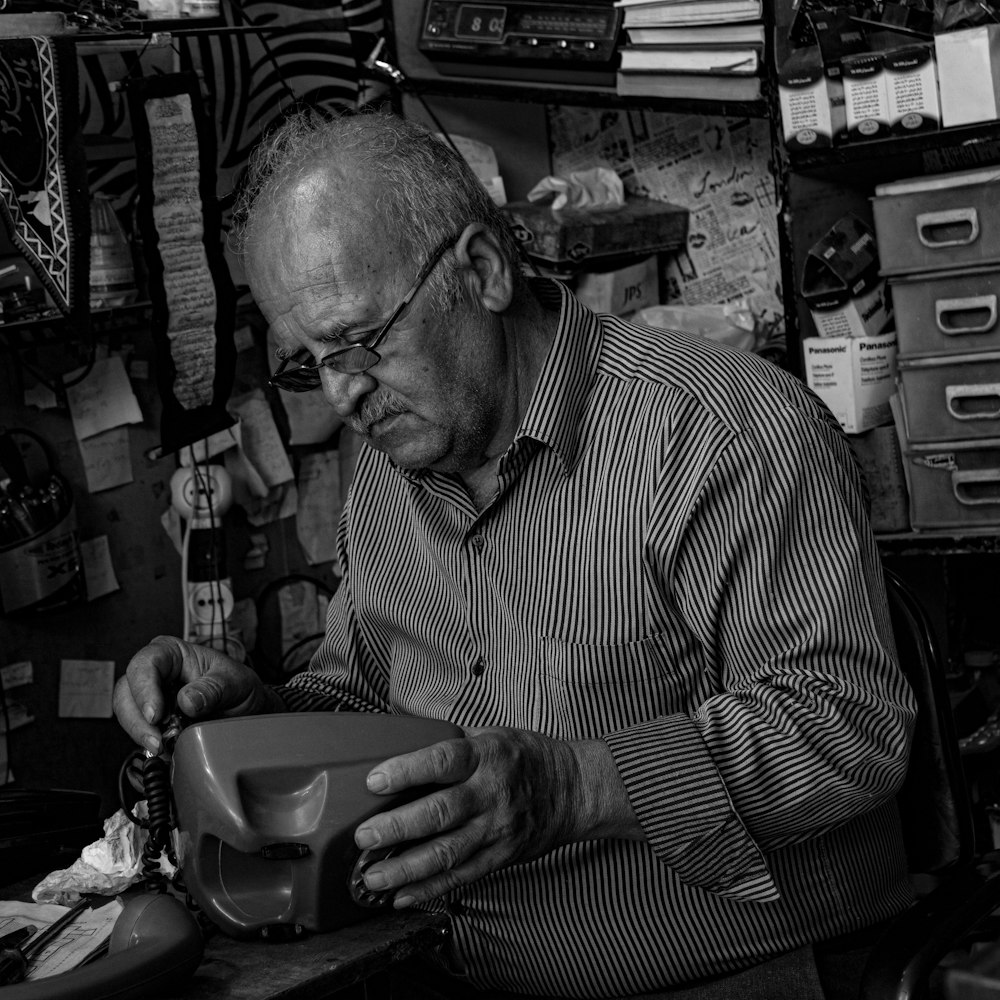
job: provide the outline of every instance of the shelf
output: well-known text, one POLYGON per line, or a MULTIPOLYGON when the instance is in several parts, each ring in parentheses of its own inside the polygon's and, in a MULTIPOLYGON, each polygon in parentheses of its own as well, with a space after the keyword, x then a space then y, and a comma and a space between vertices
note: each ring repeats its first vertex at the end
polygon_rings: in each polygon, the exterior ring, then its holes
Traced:
POLYGON ((805 152, 801 151, 786 151, 790 170, 801 172, 919 154, 931 151, 960 148, 970 149, 993 143, 1000 144, 1000 121, 992 121, 974 125, 942 129, 935 131, 866 142, 851 143, 836 147, 805 152))
POLYGON ((948 555, 993 554, 1000 553, 1000 527, 990 528, 945 529, 876 534, 876 541, 883 555, 948 555))
MULTIPOLYGON (((0 349, 22 350, 67 340, 74 333, 73 320, 57 311, 49 315, 5 322, 0 321, 0 349)), ((139 301, 118 306, 91 309, 89 315, 89 328, 111 327, 120 324, 124 321, 133 322, 151 308, 149 301, 139 301)))
POLYGON ((457 77, 414 80, 411 76, 407 81, 406 92, 418 98, 432 96, 514 101, 525 103, 609 108, 624 110, 646 110, 670 113, 743 118, 767 118, 769 113, 768 102, 763 99, 752 102, 661 98, 652 96, 619 95, 613 86, 589 84, 548 84, 525 80, 506 80, 457 77))

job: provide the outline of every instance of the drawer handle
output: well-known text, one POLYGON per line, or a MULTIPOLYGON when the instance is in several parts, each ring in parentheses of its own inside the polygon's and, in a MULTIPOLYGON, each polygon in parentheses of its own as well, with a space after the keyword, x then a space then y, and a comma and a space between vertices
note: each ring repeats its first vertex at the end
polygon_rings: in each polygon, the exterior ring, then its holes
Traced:
POLYGON ((1000 382, 990 384, 950 385, 945 388, 947 410, 951 416, 960 421, 985 420, 993 420, 1000 417, 1000 382), (992 399, 996 402, 988 409, 984 408, 983 403, 992 399))
POLYGON ((952 471, 952 487, 954 496, 959 503, 968 506, 986 505, 1000 503, 1000 469, 980 469, 982 470, 952 471), (992 486, 993 490, 983 488, 992 486))
POLYGON ((997 296, 992 294, 937 300, 935 304, 937 328, 946 336, 988 332, 995 326, 997 319, 997 296), (949 317, 974 311, 979 312, 986 311, 986 320, 978 324, 958 325, 949 321, 949 317))
POLYGON ((969 245, 977 240, 980 230, 977 210, 973 207, 922 213, 917 215, 916 222, 919 240, 926 247, 933 249, 969 245), (968 233, 951 238, 936 239, 933 232, 940 227, 952 227, 959 223, 968 229, 968 233))

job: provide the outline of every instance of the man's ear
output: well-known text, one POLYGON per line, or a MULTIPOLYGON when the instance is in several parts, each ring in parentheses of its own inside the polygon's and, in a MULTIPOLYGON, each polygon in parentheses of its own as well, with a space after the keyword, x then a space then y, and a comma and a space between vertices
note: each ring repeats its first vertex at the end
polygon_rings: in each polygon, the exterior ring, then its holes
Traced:
POLYGON ((471 292, 492 312, 502 313, 510 306, 513 296, 514 279, 509 262, 501 251, 498 242, 490 229, 483 223, 471 223, 465 228, 455 244, 454 249, 459 267, 463 269, 465 279, 471 292))

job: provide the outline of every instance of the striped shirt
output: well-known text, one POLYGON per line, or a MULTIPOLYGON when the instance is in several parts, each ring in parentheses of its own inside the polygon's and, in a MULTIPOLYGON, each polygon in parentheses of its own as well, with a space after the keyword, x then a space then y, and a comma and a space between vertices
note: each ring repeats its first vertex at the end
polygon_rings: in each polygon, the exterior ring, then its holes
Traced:
POLYGON ((400 471, 382 453, 364 449, 338 536, 343 580, 331 604, 326 637, 310 667, 281 690, 290 709, 377 710, 450 720, 461 726, 517 726, 566 740, 602 738, 610 748, 647 841, 604 839, 576 843, 486 877, 439 902, 453 916, 447 962, 477 986, 568 997, 618 997, 732 972, 806 943, 870 924, 902 909, 910 898, 893 794, 904 774, 914 704, 895 662, 878 554, 866 519, 864 487, 849 447, 829 412, 798 380, 755 355, 678 333, 654 331, 591 312, 560 287, 541 281, 535 293, 560 314, 558 331, 515 439, 499 464, 499 494, 479 512, 455 477, 428 471, 400 471))

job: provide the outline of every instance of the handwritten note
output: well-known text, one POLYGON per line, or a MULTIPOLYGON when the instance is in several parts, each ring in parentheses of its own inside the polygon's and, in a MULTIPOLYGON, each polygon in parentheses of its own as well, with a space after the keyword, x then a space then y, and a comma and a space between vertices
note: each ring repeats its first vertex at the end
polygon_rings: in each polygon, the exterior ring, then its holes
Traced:
POLYGON ((335 559, 337 527, 342 509, 339 456, 335 450, 304 455, 300 464, 298 484, 298 507, 296 521, 297 536, 309 564, 314 565, 335 559))
POLYGON ((107 535, 103 535, 78 543, 85 576, 87 597, 91 601, 118 590, 120 586, 116 577, 111 557, 107 535))
POLYGON ((114 682, 114 661, 79 660, 61 660, 58 705, 58 715, 62 718, 110 718, 112 714, 112 694, 114 682))
POLYGON ((230 411, 237 414, 240 419, 243 448, 248 460, 259 473, 265 485, 270 488, 294 479, 294 473, 274 421, 269 404, 260 390, 253 391, 230 402, 230 411))
MULTIPOLYGON (((142 423, 143 418, 139 405, 133 392, 122 360, 118 355, 94 361, 92 368, 80 382, 67 388, 66 394, 76 436, 80 441, 121 425, 142 423)), ((66 381, 70 383, 83 374, 84 369, 80 369, 66 376, 66 381)))
POLYGON ((129 433, 127 427, 119 427, 77 441, 84 466, 88 490, 92 494, 130 483, 134 480, 130 451, 129 433))

